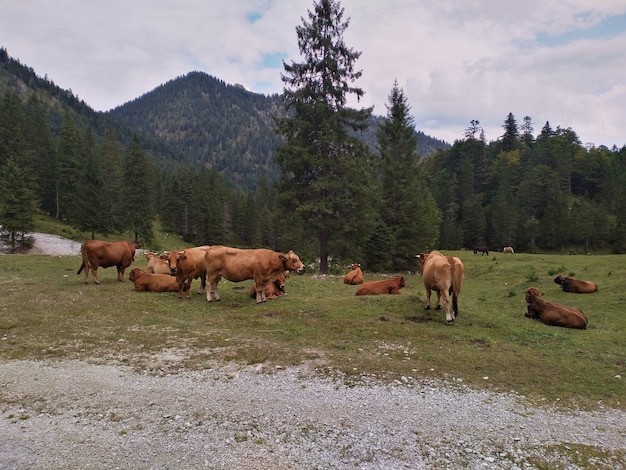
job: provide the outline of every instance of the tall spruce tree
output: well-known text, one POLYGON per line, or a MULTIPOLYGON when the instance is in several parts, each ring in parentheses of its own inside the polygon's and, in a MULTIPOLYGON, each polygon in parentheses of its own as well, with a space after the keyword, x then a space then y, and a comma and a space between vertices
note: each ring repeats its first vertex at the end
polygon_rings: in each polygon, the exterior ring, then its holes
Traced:
POLYGON ((355 137, 355 133, 367 127, 372 108, 357 110, 347 106, 348 98, 353 95, 358 101, 364 94, 363 90, 352 85, 363 73, 355 69, 355 63, 361 54, 346 46, 343 36, 350 20, 344 20, 344 10, 337 0, 320 0, 314 4, 313 11, 308 10, 308 21, 302 18, 302 25, 296 28, 299 49, 305 61, 299 63, 283 64, 285 73, 281 76, 285 86, 283 95, 286 117, 275 119, 278 130, 286 139, 277 152, 277 162, 282 174, 280 200, 288 214, 292 214, 288 225, 305 225, 307 232, 313 231, 319 242, 320 273, 328 273, 328 255, 350 254, 350 249, 364 249, 365 236, 371 229, 374 217, 366 201, 372 200, 371 154, 364 143, 355 137))
POLYGON ((394 271, 403 271, 415 268, 415 254, 425 250, 436 245, 441 217, 433 197, 425 183, 419 167, 419 157, 417 153, 417 135, 407 99, 402 88, 394 81, 387 106, 387 115, 382 121, 377 136, 379 149, 382 159, 382 208, 381 217, 385 225, 391 231, 391 265, 394 271))
POLYGON ((34 193, 30 188, 29 169, 20 166, 16 157, 10 157, 0 167, 0 225, 13 250, 22 242, 27 231, 33 229, 34 213, 36 206, 36 198, 34 193))
POLYGON ((124 225, 126 229, 134 233, 134 240, 143 244, 151 243, 153 237, 152 226, 154 217, 153 188, 151 181, 153 180, 151 163, 142 148, 138 136, 134 133, 124 158, 123 187, 124 187, 122 204, 124 225))

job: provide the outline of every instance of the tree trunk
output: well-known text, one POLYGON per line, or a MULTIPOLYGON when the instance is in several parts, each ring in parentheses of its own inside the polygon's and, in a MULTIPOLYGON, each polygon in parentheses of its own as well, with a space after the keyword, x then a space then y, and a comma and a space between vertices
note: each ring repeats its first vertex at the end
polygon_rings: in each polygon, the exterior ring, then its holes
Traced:
POLYGON ((320 245, 320 274, 328 274, 328 232, 325 226, 320 229, 319 241, 320 245))

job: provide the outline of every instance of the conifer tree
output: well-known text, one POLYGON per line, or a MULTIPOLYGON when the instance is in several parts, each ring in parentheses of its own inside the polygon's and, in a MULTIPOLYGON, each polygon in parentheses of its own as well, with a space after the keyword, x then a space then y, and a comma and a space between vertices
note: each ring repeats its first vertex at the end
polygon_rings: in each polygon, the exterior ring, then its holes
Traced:
POLYGON ((91 232, 91 238, 95 239, 95 232, 108 233, 111 227, 111 214, 104 173, 101 162, 95 148, 95 139, 93 133, 88 127, 86 133, 84 140, 85 144, 85 159, 80 182, 78 187, 80 195, 78 202, 78 207, 77 218, 74 224, 81 230, 91 232))
POLYGON ((27 231, 33 228, 34 213, 36 206, 36 200, 34 192, 30 188, 30 180, 28 176, 28 169, 21 167, 15 157, 9 157, 0 167, 0 224, 3 232, 7 235, 9 243, 13 249, 22 241, 27 231))
POLYGON ((434 246, 437 241, 441 217, 431 193, 424 181, 424 177, 419 167, 419 157, 417 153, 417 137, 414 126, 414 120, 404 92, 395 81, 388 99, 387 116, 383 119, 377 135, 378 145, 382 160, 382 208, 381 217, 386 227, 390 230, 392 239, 391 266, 396 272, 415 268, 415 254, 434 246))
POLYGON ((153 238, 152 226, 155 213, 154 212, 152 178, 152 169, 151 164, 142 148, 137 134, 133 134, 131 141, 124 157, 123 188, 123 195, 122 204, 124 225, 125 229, 134 233, 134 240, 144 245, 151 242, 153 238))
POLYGON ((68 111, 64 117, 59 143, 56 172, 57 176, 56 187, 56 217, 70 224, 74 224, 79 216, 79 200, 80 194, 78 186, 81 177, 83 160, 83 145, 81 137, 75 124, 68 111))
POLYGON ((350 96, 360 99, 364 94, 362 89, 352 85, 363 73, 355 69, 355 62, 361 55, 346 45, 343 37, 350 20, 344 20, 344 10, 337 0, 319 0, 296 29, 299 49, 304 61, 299 63, 283 64, 285 72, 282 76, 285 87, 283 95, 286 117, 276 119, 278 130, 286 139, 277 152, 277 162, 282 173, 281 201, 286 212, 291 215, 287 225, 293 226, 297 221, 306 226, 309 236, 317 238, 321 273, 328 273, 328 254, 344 254, 355 248, 364 250, 365 236, 371 229, 374 216, 367 204, 371 199, 372 181, 370 167, 371 154, 364 143, 355 137, 354 132, 367 128, 371 108, 359 110, 346 106, 350 96))

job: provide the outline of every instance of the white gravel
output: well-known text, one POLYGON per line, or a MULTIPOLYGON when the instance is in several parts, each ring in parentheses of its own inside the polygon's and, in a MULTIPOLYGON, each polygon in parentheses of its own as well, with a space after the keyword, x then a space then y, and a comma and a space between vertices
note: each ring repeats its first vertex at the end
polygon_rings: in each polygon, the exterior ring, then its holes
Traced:
MULTIPOLYGON (((560 411, 548 406, 538 406, 521 396, 473 390, 456 381, 440 383, 406 377, 390 385, 370 380, 364 385, 351 386, 317 373, 307 366, 269 371, 264 366, 244 367, 231 364, 210 364, 205 370, 156 375, 114 363, 64 360, 43 362, 25 361, 0 361, 0 469, 114 469, 278 469, 448 469, 626 468, 622 460, 626 451, 626 415, 620 410, 601 408, 597 411, 560 411), (596 457, 584 460, 578 458, 585 448, 579 446, 591 446, 596 457)), ((80 243, 36 235, 35 249, 50 255, 78 254, 80 243)))
POLYGON ((551 463, 550 468, 579 468, 570 456, 545 451, 546 446, 579 444, 604 449, 608 455, 594 460, 594 468, 624 468, 615 454, 625 449, 626 416, 618 410, 562 412, 549 408, 532 406, 523 397, 472 390, 461 385, 436 384, 407 378, 392 385, 345 386, 335 380, 320 377, 305 367, 266 372, 260 366, 245 368, 227 364, 200 371, 182 371, 174 375, 155 376, 118 365, 93 364, 81 361, 45 362, 13 361, 0 363, 0 468, 134 468, 157 469, 197 468, 220 469, 321 469, 482 468, 515 469, 532 468, 538 456, 551 463))

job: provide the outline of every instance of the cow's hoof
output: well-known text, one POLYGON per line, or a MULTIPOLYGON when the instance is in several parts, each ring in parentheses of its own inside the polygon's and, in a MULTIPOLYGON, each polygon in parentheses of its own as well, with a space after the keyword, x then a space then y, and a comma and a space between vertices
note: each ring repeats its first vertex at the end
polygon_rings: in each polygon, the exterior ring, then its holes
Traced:
POLYGON ((431 306, 430 308, 430 305, 426 305, 428 306, 425 306, 425 310, 430 310, 431 306))
POLYGON ((449 326, 453 324, 453 321, 450 321, 446 320, 446 325, 449 326))
POLYGON ((442 306, 438 305, 436 306, 436 310, 440 310, 442 308, 440 307, 442 306))

